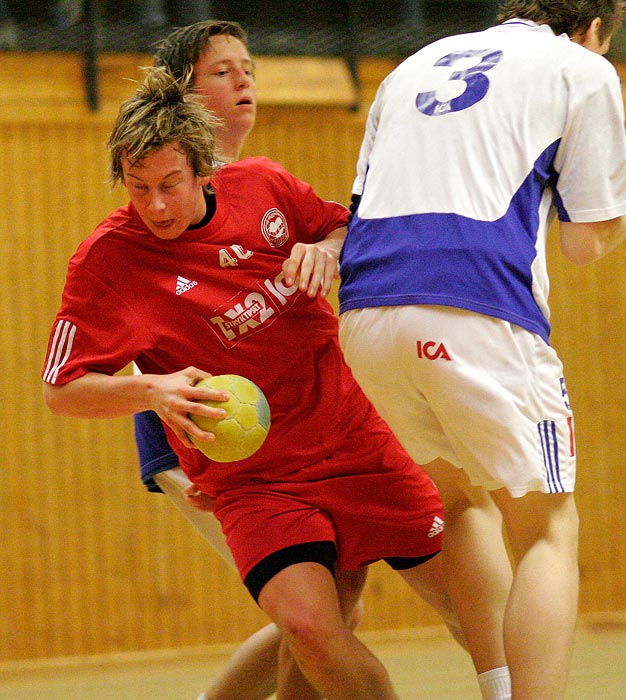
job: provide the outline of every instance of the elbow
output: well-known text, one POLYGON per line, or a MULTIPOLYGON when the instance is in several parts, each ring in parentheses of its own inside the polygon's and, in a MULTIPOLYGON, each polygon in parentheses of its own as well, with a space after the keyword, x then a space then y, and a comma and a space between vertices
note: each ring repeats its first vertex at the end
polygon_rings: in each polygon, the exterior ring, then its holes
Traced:
POLYGON ((621 243, 626 235, 626 221, 624 217, 620 217, 606 221, 582 223, 560 222, 560 237, 561 249, 566 258, 576 266, 584 266, 601 259, 621 243))
POLYGON ((582 267, 594 262, 604 256, 598 251, 587 249, 581 249, 569 250, 564 248, 563 251, 564 256, 574 265, 578 267, 582 267))
POLYGON ((66 411, 64 411, 63 404, 60 394, 62 387, 50 384, 46 382, 43 387, 43 398, 48 408, 53 414, 60 415, 67 415, 66 411))

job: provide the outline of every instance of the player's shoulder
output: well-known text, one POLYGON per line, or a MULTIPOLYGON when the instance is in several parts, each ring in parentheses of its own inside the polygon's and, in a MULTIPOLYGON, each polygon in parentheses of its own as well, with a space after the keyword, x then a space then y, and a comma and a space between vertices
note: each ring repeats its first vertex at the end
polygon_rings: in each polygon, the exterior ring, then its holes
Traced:
POLYGON ((605 57, 590 50, 562 35, 554 37, 554 41, 550 43, 549 48, 543 55, 542 59, 541 78, 546 81, 552 81, 555 87, 561 85, 569 94, 571 99, 593 99, 594 95, 613 93, 617 97, 621 92, 620 79, 616 69, 605 57))
POLYGON ((520 35, 520 46, 523 52, 525 46, 530 61, 535 54, 537 60, 541 63, 542 69, 548 73, 552 71, 573 75, 588 76, 596 80, 605 78, 613 81, 617 76, 617 72, 612 64, 603 56, 592 51, 571 39, 565 34, 557 35, 546 25, 536 25, 524 35, 520 35))
POLYGON ((250 156, 222 166, 219 172, 229 173, 268 172, 286 172, 285 167, 273 160, 265 156, 250 156))
POLYGON ((113 238, 117 239, 149 232, 142 223, 131 204, 129 203, 115 210, 105 217, 95 228, 92 233, 81 242, 73 256, 75 261, 81 259, 85 261, 89 258, 97 257, 112 246, 107 245, 113 238))
POLYGON ((573 60, 573 64, 577 70, 583 73, 587 73, 596 78, 605 78, 606 80, 619 82, 619 75, 614 65, 604 56, 591 51, 574 42, 570 42, 570 44, 573 60))
POLYGON ((253 180, 260 184, 261 181, 272 182, 292 182, 297 179, 281 164, 265 156, 254 156, 238 160, 224 166, 217 172, 213 182, 219 186, 219 182, 229 182, 234 186, 235 181, 242 183, 247 180, 253 180))

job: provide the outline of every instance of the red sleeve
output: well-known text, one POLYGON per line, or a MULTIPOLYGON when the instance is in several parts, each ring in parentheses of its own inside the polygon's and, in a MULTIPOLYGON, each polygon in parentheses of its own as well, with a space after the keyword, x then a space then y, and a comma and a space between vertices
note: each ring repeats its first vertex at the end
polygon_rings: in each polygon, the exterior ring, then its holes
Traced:
POLYGON ((91 371, 112 375, 124 368, 136 357, 140 348, 152 343, 142 325, 124 300, 85 266, 72 263, 71 261, 60 307, 50 335, 42 376, 45 382, 56 384, 65 384, 91 371))
POLYGON ((269 174, 272 184, 276 189, 276 193, 289 209, 290 218, 296 222, 296 229, 294 233, 297 240, 303 242, 316 242, 325 238, 328 234, 337 229, 348 224, 350 213, 348 209, 337 202, 325 200, 318 196, 310 185, 296 177, 279 164, 265 158, 258 158, 259 164, 263 166, 269 174))

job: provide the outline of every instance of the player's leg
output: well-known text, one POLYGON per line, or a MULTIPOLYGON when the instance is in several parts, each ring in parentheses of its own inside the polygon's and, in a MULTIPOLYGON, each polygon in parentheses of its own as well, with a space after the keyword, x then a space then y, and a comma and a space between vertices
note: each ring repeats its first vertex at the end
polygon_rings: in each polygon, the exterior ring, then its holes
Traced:
POLYGON ((512 571, 502 534, 502 516, 486 490, 472 486, 464 472, 439 458, 424 467, 437 486, 441 495, 445 514, 445 523, 442 562, 447 589, 465 634, 469 651, 478 674, 506 665, 502 631, 504 614, 512 581, 512 571))
POLYGON ((520 498, 513 498, 504 490, 499 490, 492 495, 502 511, 509 540, 516 565, 513 583, 504 621, 504 639, 511 675, 514 700, 560 700, 565 697, 565 690, 571 659, 577 611, 579 578, 577 552, 578 546, 578 518, 573 493, 547 494, 531 492, 520 498))
POLYGON ((459 643, 470 652, 477 674, 483 700, 511 700, 510 680, 503 640, 503 619, 512 577, 508 556, 501 535, 502 520, 499 511, 485 492, 465 484, 463 472, 442 462, 430 465, 435 483, 439 482, 446 516, 442 554, 412 569, 398 572, 420 595, 445 617, 450 607, 449 601, 440 601, 442 589, 450 598, 457 617, 446 620, 448 627, 459 643), (438 583, 441 578, 445 583, 445 587, 438 583))
MULTIPOLYGON (((218 678, 202 697, 203 700, 263 700, 275 692, 276 686, 281 635, 273 623, 253 634, 237 649, 218 678)), ((191 483, 180 467, 155 474, 155 481, 172 502, 203 537, 230 566, 235 565, 218 522, 212 513, 201 511, 191 505, 184 495, 185 490, 191 483)), ((362 604, 360 598, 367 576, 367 568, 356 571, 335 571, 335 578, 342 612, 351 629, 355 629, 362 616, 362 604)), ((290 662, 288 652, 282 652, 283 686, 288 688, 291 683, 291 697, 306 699, 299 669, 290 662)))
POLYGON ((209 689, 201 696, 202 700, 264 700, 272 695, 276 689, 276 683, 279 649, 282 636, 274 624, 270 623, 253 634, 240 645, 228 661, 226 666, 209 689))
POLYGON ((439 613, 453 637, 467 651, 467 643, 458 617, 454 611, 452 602, 449 596, 443 568, 443 556, 439 554, 419 566, 408 569, 398 569, 398 572, 426 603, 439 613))
MULTIPOLYGON (((317 562, 303 562, 288 566, 272 577, 262 588, 258 600, 261 607, 277 624, 282 631, 294 659, 309 682, 328 700, 352 700, 357 697, 363 700, 397 700, 387 672, 381 663, 355 636, 343 619, 334 578, 330 570, 317 562)), ((279 677, 278 699, 289 697, 283 691, 279 677)))
POLYGON ((350 571, 335 570, 335 578, 342 616, 352 631, 356 628, 362 619, 363 611, 363 604, 361 596, 366 582, 368 571, 366 567, 358 570, 350 571))
MULTIPOLYGON (((347 571, 335 570, 335 579, 342 616, 351 630, 355 629, 361 620, 363 611, 363 606, 361 595, 367 576, 367 568, 354 571, 347 571)), ((278 666, 280 675, 278 685, 286 698, 297 698, 297 700, 317 700, 322 697, 306 680, 295 661, 286 642, 283 642, 280 649, 278 666)), ((212 700, 211 695, 206 700, 212 700)))
POLYGON ((303 674, 298 665, 284 636, 282 636, 281 641, 278 658, 277 691, 277 697, 287 700, 323 700, 321 693, 315 689, 303 674))
MULTIPOLYGON (((463 471, 439 459, 424 467, 439 488, 446 518, 441 563, 448 593, 464 634, 467 647, 475 667, 483 700, 511 700, 511 687, 503 636, 503 620, 512 580, 511 567, 502 534, 502 516, 485 489, 472 487, 463 471)), ((422 575, 421 566, 416 569, 417 575, 422 575)))

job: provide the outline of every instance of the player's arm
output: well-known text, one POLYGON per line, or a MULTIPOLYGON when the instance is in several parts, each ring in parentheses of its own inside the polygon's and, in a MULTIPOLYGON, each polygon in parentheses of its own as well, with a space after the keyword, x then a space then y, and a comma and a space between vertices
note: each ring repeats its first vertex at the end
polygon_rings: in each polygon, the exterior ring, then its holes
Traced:
POLYGON ((44 399, 52 412, 59 415, 82 418, 113 418, 132 414, 149 409, 154 410, 164 422, 168 424, 184 445, 194 447, 185 433, 191 434, 201 440, 213 440, 213 434, 202 430, 188 417, 192 414, 220 420, 226 415, 223 409, 210 407, 198 402, 202 400, 225 401, 229 398, 223 391, 195 386, 200 379, 210 376, 206 372, 190 367, 179 372, 166 375, 109 375, 93 372, 89 372, 65 384, 44 383, 44 399))
POLYGON ((285 278, 285 283, 290 286, 297 282, 300 289, 312 298, 319 293, 323 298, 329 293, 333 279, 338 276, 338 261, 348 228, 344 226, 329 233, 324 239, 314 243, 307 244, 299 242, 293 246, 290 256, 283 264, 283 271, 285 278))
POLYGON ((626 216, 621 216, 607 221, 582 223, 560 222, 559 230, 561 251, 573 263, 580 266, 585 265, 600 259, 617 247, 626 237, 626 216))

